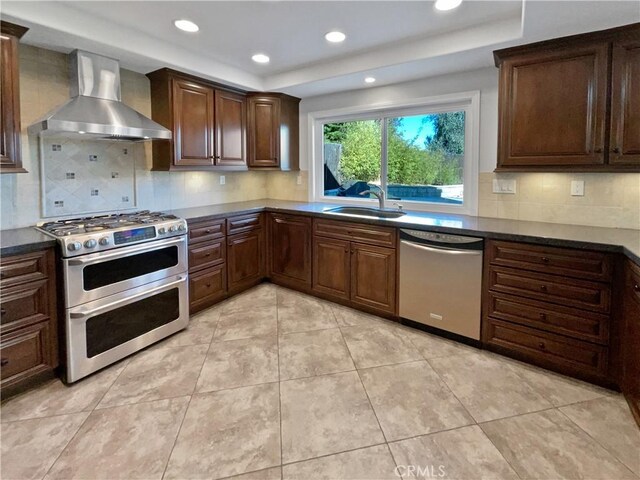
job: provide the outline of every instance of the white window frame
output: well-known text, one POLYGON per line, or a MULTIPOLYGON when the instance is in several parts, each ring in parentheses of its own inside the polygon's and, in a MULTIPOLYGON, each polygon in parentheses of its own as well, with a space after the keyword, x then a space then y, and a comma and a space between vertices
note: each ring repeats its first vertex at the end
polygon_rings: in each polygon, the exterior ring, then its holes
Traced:
MULTIPOLYGON (((419 201, 401 200, 403 207, 408 210, 461 214, 477 216, 478 208, 479 137, 480 101, 480 91, 471 91, 452 94, 412 99, 407 101, 351 107, 339 109, 311 112, 307 115, 308 127, 310 134, 309 150, 310 166, 310 196, 312 201, 333 204, 377 205, 378 199, 324 196, 324 155, 323 148, 324 142, 323 127, 325 123, 341 122, 386 117, 394 117, 453 111, 465 111, 465 150, 463 168, 464 198, 461 205, 419 201)), ((382 157, 386 156, 386 126, 383 121, 382 130, 382 157)), ((386 187, 386 162, 381 160, 381 177, 386 187)))

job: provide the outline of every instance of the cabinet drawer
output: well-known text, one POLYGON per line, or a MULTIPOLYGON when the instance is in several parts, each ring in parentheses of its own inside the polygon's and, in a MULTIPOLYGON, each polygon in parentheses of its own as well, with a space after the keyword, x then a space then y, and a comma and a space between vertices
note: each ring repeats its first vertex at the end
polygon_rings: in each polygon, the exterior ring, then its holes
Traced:
POLYGON ((221 239, 216 241, 207 243, 199 243, 189 246, 188 252, 189 271, 201 270, 201 269, 219 264, 224 262, 226 257, 225 251, 226 243, 224 239, 221 239))
POLYGON ((226 290, 226 272, 225 265, 223 264, 218 266, 190 275, 189 283, 190 299, 191 306, 200 302, 224 297, 226 290))
POLYGON ((629 290, 628 297, 636 300, 640 305, 640 267, 634 264, 628 259, 626 268, 625 279, 625 284, 629 290))
POLYGON ((592 280, 607 281, 611 280, 613 264, 612 257, 604 253, 551 247, 545 247, 532 245, 492 241, 490 245, 491 264, 500 266, 511 267, 539 272, 592 280))
POLYGON ((488 318, 488 333, 486 341, 489 345, 498 347, 498 350, 512 352, 514 356, 529 360, 533 363, 546 367, 558 369, 568 373, 589 375, 602 377, 606 376, 608 368, 608 349, 605 347, 565 337, 494 319, 488 318))
POLYGON ((3 330, 14 327, 14 323, 20 321, 21 324, 27 324, 45 320, 49 315, 48 281, 46 279, 27 284, 19 285, 3 289, 0 307, 0 322, 3 330))
POLYGON ((396 243, 396 232, 394 228, 373 226, 354 223, 323 220, 315 220, 314 225, 314 234, 335 238, 355 241, 368 244, 391 247, 395 249, 396 243))
POLYGON ((224 237, 225 233, 225 219, 218 220, 189 224, 189 243, 204 242, 224 237))
POLYGON ((490 266, 490 288, 494 291, 516 295, 561 305, 595 311, 607 314, 610 309, 610 285, 583 280, 571 279, 539 273, 519 271, 511 269, 490 266))
POLYGON ((51 352, 48 346, 50 342, 50 327, 48 322, 43 322, 12 332, 1 337, 0 346, 0 375, 3 387, 16 383, 30 376, 57 366, 54 358, 50 358, 51 352))
POLYGON ((25 254, 6 257, 2 258, 0 266, 0 286, 5 287, 12 285, 43 279, 47 277, 47 260, 48 256, 53 254, 53 250, 44 250, 25 254))
POLYGON ((228 218, 227 223, 227 234, 229 235, 241 233, 261 228, 262 224, 262 216, 259 212, 258 214, 250 214, 237 216, 228 218))
POLYGON ((577 315, 576 309, 553 305, 539 301, 522 298, 494 292, 489 292, 488 315, 495 318, 581 339, 606 345, 609 338, 609 316, 583 310, 577 315))

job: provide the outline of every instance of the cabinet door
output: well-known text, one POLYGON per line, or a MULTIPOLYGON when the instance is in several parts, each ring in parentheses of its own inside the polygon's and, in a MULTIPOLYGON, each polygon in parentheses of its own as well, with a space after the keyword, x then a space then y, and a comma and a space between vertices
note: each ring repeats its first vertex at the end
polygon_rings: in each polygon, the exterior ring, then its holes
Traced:
POLYGON ((229 237, 227 241, 228 253, 228 289, 230 293, 235 293, 251 286, 259 282, 264 276, 263 230, 259 229, 229 237))
POLYGON ((614 44, 613 50, 612 75, 612 95, 610 147, 609 163, 616 165, 640 165, 640 40, 632 42, 614 44))
POLYGON ((280 130, 279 126, 280 112, 280 100, 277 98, 261 97, 250 97, 248 105, 249 107, 249 126, 248 130, 249 148, 249 167, 279 167, 280 163, 280 130))
POLYGON ((351 252, 351 301, 355 303, 385 311, 391 313, 395 313, 396 297, 396 250, 388 248, 352 243, 351 252))
POLYGON ((498 167, 568 167, 578 165, 594 165, 605 164, 605 133, 608 62, 608 46, 605 42, 577 47, 567 47, 524 54, 508 58, 501 64, 499 110, 499 144, 498 167))
POLYGON ((307 289, 311 287, 311 250, 312 246, 311 233, 311 219, 307 217, 275 214, 270 214, 270 243, 269 269, 270 277, 277 283, 281 283, 299 289, 307 289))
POLYGON ((18 58, 18 41, 16 37, 9 35, 0 35, 0 62, 2 66, 0 74, 0 173, 22 173, 26 172, 21 163, 20 122, 19 87, 18 58))
POLYGON ((315 236, 313 242, 313 290, 319 293, 347 300, 350 298, 350 241, 315 236))
POLYGON ((215 117, 216 165, 223 166, 242 166, 246 165, 245 143, 246 127, 246 106, 245 97, 241 95, 219 90, 215 91, 215 117))
POLYGON ((179 166, 203 166, 214 165, 213 143, 214 139, 214 89, 184 80, 173 80, 174 109, 174 165, 179 166))
POLYGON ((640 427, 640 309, 640 267, 633 266, 629 260, 625 274, 625 283, 623 315, 624 332, 622 341, 623 345, 623 374, 622 389, 630 405, 636 421, 640 427))

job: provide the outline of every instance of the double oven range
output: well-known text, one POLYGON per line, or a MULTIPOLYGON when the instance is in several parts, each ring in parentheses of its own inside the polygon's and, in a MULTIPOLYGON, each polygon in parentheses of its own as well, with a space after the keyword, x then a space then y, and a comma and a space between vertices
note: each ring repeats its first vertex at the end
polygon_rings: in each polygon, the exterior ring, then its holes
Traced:
POLYGON ((124 357, 188 326, 187 229, 186 221, 175 216, 155 212, 141 212, 64 220, 40 224, 37 228, 57 239, 61 248, 62 260, 61 268, 64 285, 64 318, 66 357, 65 381, 72 383, 124 357))

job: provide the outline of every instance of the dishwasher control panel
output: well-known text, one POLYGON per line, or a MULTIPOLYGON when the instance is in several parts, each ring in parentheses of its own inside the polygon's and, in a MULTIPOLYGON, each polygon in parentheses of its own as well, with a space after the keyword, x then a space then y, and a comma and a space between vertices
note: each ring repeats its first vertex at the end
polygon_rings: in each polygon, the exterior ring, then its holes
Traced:
POLYGON ((401 230, 401 237, 409 239, 422 240, 429 242, 448 244, 470 244, 478 242, 483 242, 482 238, 440 233, 436 232, 402 229, 401 230))

